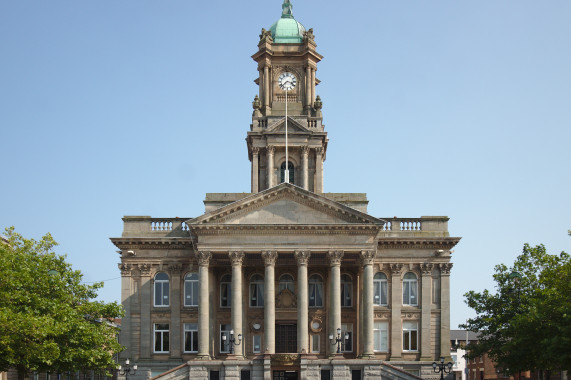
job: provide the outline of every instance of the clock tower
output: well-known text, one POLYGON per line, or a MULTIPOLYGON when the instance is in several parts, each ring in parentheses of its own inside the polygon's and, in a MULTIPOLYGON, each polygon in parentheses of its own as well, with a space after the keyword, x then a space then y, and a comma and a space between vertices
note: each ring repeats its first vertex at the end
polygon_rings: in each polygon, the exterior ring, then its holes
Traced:
POLYGON ((251 192, 256 193, 287 181, 285 177, 289 170, 289 182, 295 185, 316 193, 323 193, 323 163, 325 159, 328 140, 322 121, 322 102, 315 89, 319 81, 316 77, 317 63, 323 58, 316 50, 313 29, 306 30, 303 25, 294 19, 292 12, 292 5, 289 0, 284 0, 281 18, 271 26, 269 30, 262 28, 257 52, 251 57, 258 63, 259 77, 254 81, 259 87, 259 94, 254 97, 252 122, 247 138, 248 155, 252 165, 251 184, 251 192), (295 85, 280 85, 280 78, 284 79, 284 73, 295 85), (286 141, 289 154, 286 160, 286 141), (286 116, 287 118, 287 138, 286 135, 286 116))

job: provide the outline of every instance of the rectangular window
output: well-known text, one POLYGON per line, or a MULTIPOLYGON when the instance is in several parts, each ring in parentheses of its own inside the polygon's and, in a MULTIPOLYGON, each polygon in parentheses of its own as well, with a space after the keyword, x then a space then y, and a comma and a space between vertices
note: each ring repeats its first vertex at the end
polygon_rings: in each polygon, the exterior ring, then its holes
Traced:
POLYGON ((184 306, 198 306, 198 298, 199 290, 198 292, 199 281, 194 279, 189 281, 185 279, 184 287, 185 285, 184 294, 185 292, 184 306))
POLYGON ((240 380, 249 380, 251 379, 251 375, 250 370, 241 370, 240 375, 240 380))
POLYGON ((154 353, 169 353, 169 324, 154 324, 154 353))
POLYGON ((261 353, 262 337, 261 335, 254 335, 253 338, 253 348, 252 352, 255 353, 261 353))
POLYGON ((403 305, 410 305, 415 306, 418 304, 417 301, 417 281, 415 280, 408 280, 410 281, 405 280, 403 283, 403 305))
POLYGON ((341 306, 344 307, 351 307, 352 305, 352 284, 350 283, 342 283, 341 290, 341 306))
POLYGON ((432 278, 432 303, 436 305, 440 305, 440 278, 432 278))
POLYGON ((196 353, 198 350, 198 329, 197 324, 193 323, 184 323, 184 352, 192 353, 196 353))
POLYGON ((374 322, 374 328, 373 332, 374 336, 374 351, 379 352, 388 352, 388 322, 374 322))
POLYGON ((220 294, 221 298, 220 303, 221 307, 231 307, 231 283, 221 283, 221 289, 220 294))
POLYGON ((157 279, 160 275, 164 275, 164 273, 160 273, 162 274, 157 275, 155 279, 155 284, 154 288, 155 292, 154 306, 161 307, 169 307, 169 281, 165 274, 166 280, 161 279, 157 279))
POLYGON ((229 353, 230 351, 230 343, 229 345, 230 337, 230 332, 232 328, 230 324, 221 324, 220 327, 220 352, 223 353, 229 353))
POLYGON ((374 284, 374 304, 379 306, 383 305, 388 305, 388 284, 386 280, 382 281, 375 281, 374 284))
POLYGON ((342 332, 341 333, 341 337, 342 341, 341 350, 343 352, 352 352, 352 340, 353 336, 352 329, 353 325, 351 324, 342 324, 341 327, 342 332))
POLYGON ((323 284, 321 283, 309 283, 309 307, 323 307, 323 284))
POLYGON ((405 321, 403 324, 403 351, 418 351, 418 322, 409 322, 405 321))
POLYGON ((320 351, 320 335, 312 335, 311 338, 311 352, 314 353, 319 353, 320 351))
POLYGON ((264 305, 264 284, 262 283, 251 283, 250 286, 250 295, 251 293, 250 306, 253 307, 263 307, 264 305))
POLYGON ((220 380, 220 372, 217 370, 210 370, 209 373, 209 379, 212 380, 220 380))
POLYGON ((321 374, 320 379, 323 380, 331 380, 331 371, 329 370, 321 370, 321 374))

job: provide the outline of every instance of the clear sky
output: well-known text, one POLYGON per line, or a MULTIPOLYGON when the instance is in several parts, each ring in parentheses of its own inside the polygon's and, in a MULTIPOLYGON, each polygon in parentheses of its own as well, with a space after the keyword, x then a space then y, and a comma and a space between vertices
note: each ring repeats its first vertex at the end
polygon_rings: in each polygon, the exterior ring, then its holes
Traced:
MULTIPOLYGON (((495 263, 512 263, 525 242, 546 244, 549 252, 571 251, 567 229, 571 228, 571 1, 504 0, 354 1, 292 0, 294 16, 307 28, 313 27, 319 52, 325 57, 318 67, 325 125, 330 139, 325 166, 325 192, 368 192, 370 213, 376 217, 448 215, 450 235, 463 237, 454 251, 451 283, 452 329, 471 315, 461 296, 470 289, 493 288, 492 275, 495 263)), ((205 192, 247 192, 250 188, 250 168, 244 139, 251 120, 251 102, 257 92, 255 62, 249 57, 256 52, 261 27, 268 28, 281 15, 281 0, 222 1, 74 0, 4 0, 0 2, 0 158, 2 162, 0 194, 0 227, 14 225, 24 236, 38 238, 50 231, 61 245, 57 247, 89 281, 107 280, 100 294, 105 301, 120 300, 119 257, 108 238, 121 236, 123 215, 149 215, 155 217, 193 217, 202 214, 205 192)))

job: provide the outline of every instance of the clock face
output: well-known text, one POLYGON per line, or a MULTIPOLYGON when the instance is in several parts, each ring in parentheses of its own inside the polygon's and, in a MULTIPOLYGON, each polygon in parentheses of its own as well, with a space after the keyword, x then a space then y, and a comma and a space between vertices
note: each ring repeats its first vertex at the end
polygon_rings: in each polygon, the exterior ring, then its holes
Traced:
POLYGON ((287 91, 293 89, 296 85, 296 78, 293 73, 288 72, 284 72, 279 76, 278 83, 281 89, 287 91))

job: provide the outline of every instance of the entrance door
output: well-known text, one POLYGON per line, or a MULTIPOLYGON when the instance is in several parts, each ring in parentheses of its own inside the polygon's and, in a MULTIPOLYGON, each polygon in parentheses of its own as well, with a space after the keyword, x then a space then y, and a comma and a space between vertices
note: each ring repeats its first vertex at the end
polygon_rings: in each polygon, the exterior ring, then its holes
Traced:
POLYGON ((297 353, 297 324, 276 324, 276 334, 275 338, 276 346, 276 353, 297 353))
POLYGON ((273 380, 298 380, 298 375, 297 371, 274 370, 273 373, 273 380))

